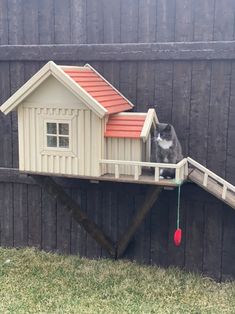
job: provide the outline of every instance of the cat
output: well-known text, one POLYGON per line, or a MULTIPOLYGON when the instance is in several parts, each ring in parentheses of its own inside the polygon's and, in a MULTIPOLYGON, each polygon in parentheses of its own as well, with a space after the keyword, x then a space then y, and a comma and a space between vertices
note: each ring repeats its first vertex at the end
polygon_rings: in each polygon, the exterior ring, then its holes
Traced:
MULTIPOLYGON (((183 158, 181 145, 178 139, 174 128, 171 124, 159 123, 154 131, 151 141, 151 162, 166 163, 171 163, 175 164, 182 160, 183 158)), ((161 178, 175 178, 175 169, 161 169, 160 174, 161 178)))

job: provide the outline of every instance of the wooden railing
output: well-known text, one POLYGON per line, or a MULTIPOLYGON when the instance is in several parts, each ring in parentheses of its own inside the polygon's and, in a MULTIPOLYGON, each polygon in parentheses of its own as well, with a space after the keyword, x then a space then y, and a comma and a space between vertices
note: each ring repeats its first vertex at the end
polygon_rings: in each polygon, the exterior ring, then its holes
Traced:
POLYGON ((205 187, 209 186, 208 185, 208 178, 211 178, 218 183, 222 185, 222 191, 221 198, 225 200, 226 199, 227 191, 229 190, 235 193, 235 186, 234 186, 227 181, 223 179, 214 173, 203 166, 199 163, 192 159, 193 158, 188 157, 187 159, 188 163, 194 167, 199 170, 203 173, 203 180, 202 185, 205 187))
POLYGON ((114 172, 113 174, 117 180, 120 176, 120 166, 129 166, 134 168, 134 180, 139 180, 140 175, 142 168, 146 167, 149 168, 153 168, 154 170, 154 181, 157 182, 160 180, 160 169, 175 169, 175 180, 177 181, 181 181, 185 179, 187 177, 188 173, 188 163, 187 158, 185 158, 176 164, 158 163, 147 162, 135 161, 113 160, 109 160, 105 159, 100 160, 100 165, 114 165, 114 172))

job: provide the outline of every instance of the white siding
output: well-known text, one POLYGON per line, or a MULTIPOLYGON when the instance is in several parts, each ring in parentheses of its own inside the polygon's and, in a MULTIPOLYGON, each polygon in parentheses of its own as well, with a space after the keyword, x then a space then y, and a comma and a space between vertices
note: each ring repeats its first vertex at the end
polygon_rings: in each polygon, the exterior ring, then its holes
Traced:
POLYGON ((46 108, 42 106, 33 107, 31 104, 26 103, 18 107, 19 129, 19 148, 20 170, 26 171, 73 175, 98 176, 100 175, 99 161, 102 157, 102 120, 89 110, 66 108, 62 108, 54 107, 46 108), (66 151, 46 150, 44 140, 44 120, 56 121, 61 119, 71 121, 71 147, 70 151, 66 151))
MULTIPOLYGON (((138 161, 142 161, 142 140, 140 139, 117 138, 106 138, 106 159, 117 160, 138 161)), ((126 175, 134 174, 134 167, 128 166, 121 166, 119 167, 120 171, 120 174, 128 174, 126 175)), ((110 173, 114 173, 114 165, 108 165, 106 169, 106 172, 110 173)))

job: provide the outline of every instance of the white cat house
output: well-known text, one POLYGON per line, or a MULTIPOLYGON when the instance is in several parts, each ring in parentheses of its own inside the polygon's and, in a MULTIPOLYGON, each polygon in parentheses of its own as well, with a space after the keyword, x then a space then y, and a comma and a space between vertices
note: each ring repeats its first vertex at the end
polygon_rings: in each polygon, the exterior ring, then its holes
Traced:
MULTIPOLYGON (((147 166, 150 160, 151 129, 155 127, 158 120, 154 109, 149 109, 147 113, 125 112, 132 109, 133 104, 128 100, 96 71, 89 64, 82 67, 72 66, 60 66, 50 61, 27 82, 0 107, 1 111, 6 114, 16 109, 18 113, 19 155, 19 169, 24 172, 95 178, 106 175, 107 179, 111 175, 117 179, 124 175, 133 175, 135 180, 142 174, 142 166, 147 166)), ((158 170, 154 177, 158 181, 158 170)))

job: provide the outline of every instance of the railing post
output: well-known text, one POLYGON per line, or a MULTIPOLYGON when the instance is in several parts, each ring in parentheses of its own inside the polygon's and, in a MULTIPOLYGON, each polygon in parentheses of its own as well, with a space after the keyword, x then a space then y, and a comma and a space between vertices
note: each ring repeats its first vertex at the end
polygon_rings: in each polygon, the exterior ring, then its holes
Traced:
POLYGON ((208 173, 205 172, 204 175, 203 182, 203 186, 207 187, 205 186, 207 186, 208 178, 208 173))
POLYGON ((159 177, 160 171, 159 167, 155 167, 155 181, 158 182, 159 181, 159 177))
POLYGON ((117 164, 115 164, 115 178, 118 179, 119 177, 119 165, 117 164))
POLYGON ((134 179, 137 180, 139 179, 139 166, 135 165, 134 168, 135 169, 134 172, 134 179))
POLYGON ((180 181, 180 168, 176 168, 175 171, 175 179, 176 181, 180 181))
POLYGON ((222 199, 226 199, 227 190, 227 186, 225 185, 223 185, 222 198, 222 199))
POLYGON ((184 176, 187 177, 188 175, 188 162, 187 159, 184 167, 184 176))

